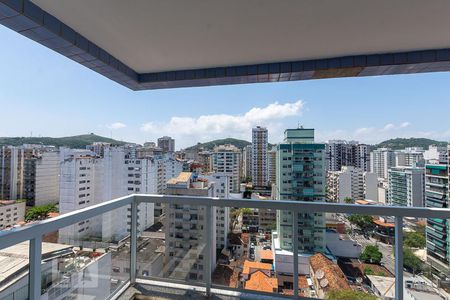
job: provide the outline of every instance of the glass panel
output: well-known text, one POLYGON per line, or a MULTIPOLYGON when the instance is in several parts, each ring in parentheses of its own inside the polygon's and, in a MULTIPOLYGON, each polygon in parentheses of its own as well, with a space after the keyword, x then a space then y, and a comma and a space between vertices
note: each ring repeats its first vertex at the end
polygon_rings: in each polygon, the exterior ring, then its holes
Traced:
MULTIPOLYGON (((137 270, 137 276, 141 278, 165 278, 190 283, 194 285, 204 285, 206 279, 207 261, 207 247, 206 243, 207 235, 207 214, 206 207, 202 206, 184 205, 171 205, 163 204, 162 207, 163 214, 159 221, 145 230, 139 232, 138 241, 137 270)), ((216 221, 215 220, 216 214, 214 210, 212 213, 211 228, 215 228, 216 221)), ((216 260, 216 252, 212 250, 212 265, 216 260)), ((212 247, 216 247, 213 243, 212 247)))
POLYGON ((68 299, 77 298, 106 299, 125 284, 130 278, 130 253, 129 244, 130 220, 131 214, 129 205, 66 227, 44 237, 42 245, 42 299, 68 299))
POLYGON ((24 300, 28 299, 28 283, 29 261, 29 242, 26 241, 7 248, 1 249, 0 252, 0 299, 17 300, 24 300))

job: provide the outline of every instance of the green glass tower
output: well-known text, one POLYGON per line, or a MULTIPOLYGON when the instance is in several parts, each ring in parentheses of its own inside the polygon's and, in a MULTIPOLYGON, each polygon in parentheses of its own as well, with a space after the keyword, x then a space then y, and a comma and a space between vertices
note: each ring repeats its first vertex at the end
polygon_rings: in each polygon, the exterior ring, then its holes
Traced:
MULTIPOLYGON (((326 182, 325 171, 325 144, 314 143, 314 129, 309 129, 299 128, 297 129, 286 129, 284 142, 277 146, 276 166, 277 171, 276 182, 276 200, 304 201, 325 202, 325 186, 326 182)), ((325 248, 325 219, 323 213, 299 213, 297 226, 299 241, 299 253, 307 253, 324 252, 325 248)), ((285 250, 292 251, 293 220, 291 211, 277 211, 277 230, 280 241, 280 247, 285 250)))

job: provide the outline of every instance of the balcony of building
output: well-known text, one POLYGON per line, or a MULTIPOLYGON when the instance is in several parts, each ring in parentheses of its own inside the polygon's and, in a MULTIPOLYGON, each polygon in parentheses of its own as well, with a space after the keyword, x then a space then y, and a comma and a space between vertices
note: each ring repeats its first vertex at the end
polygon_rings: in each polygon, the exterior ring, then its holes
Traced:
MULTIPOLYGON (((279 299, 292 298, 296 299, 323 298, 325 289, 321 292, 310 285, 302 286, 304 278, 321 281, 322 271, 305 275, 305 253, 324 252, 313 256, 322 255, 326 265, 333 266, 328 248, 318 245, 322 239, 323 225, 311 223, 311 229, 304 229, 299 217, 314 220, 313 214, 321 215, 327 213, 343 214, 388 215, 395 217, 395 221, 388 233, 377 230, 378 234, 386 234, 394 237, 395 267, 395 288, 400 290, 396 299, 402 299, 403 285, 402 249, 403 245, 403 221, 405 217, 427 218, 431 220, 450 219, 450 212, 445 209, 368 206, 345 204, 283 201, 268 201, 228 199, 224 202, 218 199, 181 196, 143 195, 130 195, 41 222, 0 233, 0 256, 5 266, 9 264, 7 273, 3 274, 0 295, 3 299, 64 299, 68 297, 91 297, 98 299, 258 299, 279 299), (274 231, 272 251, 285 255, 285 259, 290 259, 290 264, 283 267, 276 255, 269 275, 257 272, 249 277, 256 282, 243 281, 231 269, 233 265, 238 268, 242 261, 224 263, 223 253, 219 253, 215 250, 214 208, 224 206, 238 208, 270 209, 283 211, 286 218, 281 241, 292 250, 277 250, 280 244, 274 231), (168 234, 165 241, 159 233, 138 232, 137 219, 138 206, 144 203, 188 204, 194 207, 203 207, 205 213, 203 235, 168 234), (50 241, 45 238, 48 233, 59 231, 61 235, 67 228, 84 220, 104 215, 126 207, 131 209, 130 233, 114 247, 104 241, 88 238, 72 243, 59 243, 55 240, 50 241), (249 287, 267 279, 280 283, 269 290, 265 286, 249 287), (223 283, 223 277, 237 276, 234 280, 239 284, 232 286, 223 283), (292 230, 289 224, 297 224, 299 230, 292 230), (283 269, 290 265, 292 269, 283 269)), ((446 246, 437 239, 428 242, 428 249, 435 249, 436 254, 445 255, 446 246)), ((357 283, 351 283, 347 278, 344 285, 354 289, 357 283)), ((312 268, 314 261, 309 257, 312 268)), ((164 229, 172 232, 171 228, 164 229)))

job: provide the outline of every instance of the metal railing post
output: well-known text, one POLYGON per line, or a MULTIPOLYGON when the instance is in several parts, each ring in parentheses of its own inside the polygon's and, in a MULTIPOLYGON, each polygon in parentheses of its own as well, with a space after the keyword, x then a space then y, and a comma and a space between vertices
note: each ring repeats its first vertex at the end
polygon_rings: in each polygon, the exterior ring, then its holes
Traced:
POLYGON ((395 294, 396 298, 395 299, 399 300, 403 299, 403 284, 404 286, 403 279, 403 216, 395 216, 395 294))
POLYGON ((42 247, 42 236, 38 236, 30 240, 29 245, 29 300, 37 300, 41 298, 41 269, 42 247))
POLYGON ((213 207, 211 206, 206 206, 206 243, 205 247, 206 251, 206 279, 205 277, 206 283, 206 294, 208 297, 211 296, 212 274, 212 254, 213 248, 212 250, 213 230, 213 207))
POLYGON ((292 246, 293 244, 293 283, 294 299, 298 299, 299 295, 298 278, 298 212, 294 211, 293 214, 293 233, 292 237, 293 241, 292 246))
POLYGON ((136 282, 137 262, 137 233, 138 235, 137 228, 137 205, 136 196, 131 204, 131 217, 130 240, 130 283, 133 284, 136 282))

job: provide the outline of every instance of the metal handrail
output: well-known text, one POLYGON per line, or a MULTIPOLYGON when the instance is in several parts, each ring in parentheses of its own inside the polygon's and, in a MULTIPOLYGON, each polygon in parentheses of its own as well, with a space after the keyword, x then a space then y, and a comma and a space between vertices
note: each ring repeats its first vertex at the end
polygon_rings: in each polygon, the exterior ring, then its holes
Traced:
MULTIPOLYGON (((435 218, 444 219, 450 219, 450 209, 442 208, 422 208, 349 204, 276 200, 227 199, 211 197, 132 194, 79 210, 23 227, 12 229, 8 231, 0 232, 0 250, 24 241, 30 241, 29 255, 30 263, 29 299, 40 299, 41 251, 42 236, 46 234, 76 223, 102 214, 127 205, 131 205, 132 210, 130 253, 131 266, 130 280, 133 284, 136 279, 136 248, 137 224, 136 219, 138 203, 159 203, 203 206, 207 208, 207 217, 211 219, 210 209, 214 207, 259 208, 282 210, 288 210, 292 212, 311 213, 316 212, 395 216, 395 233, 396 299, 403 299, 403 217, 435 218)), ((212 282, 210 273, 206 281, 206 291, 210 294, 212 282)), ((206 243, 209 254, 212 243, 212 231, 209 230, 210 235, 207 239, 206 243)), ((298 296, 298 285, 294 284, 294 296, 298 296)), ((298 274, 298 264, 294 264, 294 275, 298 274)), ((294 256, 298 253, 298 249, 294 249, 294 256)), ((294 214, 293 225, 297 219, 294 214)), ((209 271, 213 266, 207 266, 209 271)), ((294 283, 299 279, 294 278, 294 283)), ((298 236, 294 232, 294 238, 298 236)), ((294 241, 294 246, 298 244, 294 241)), ((299 260, 294 258, 294 262, 299 260)))

